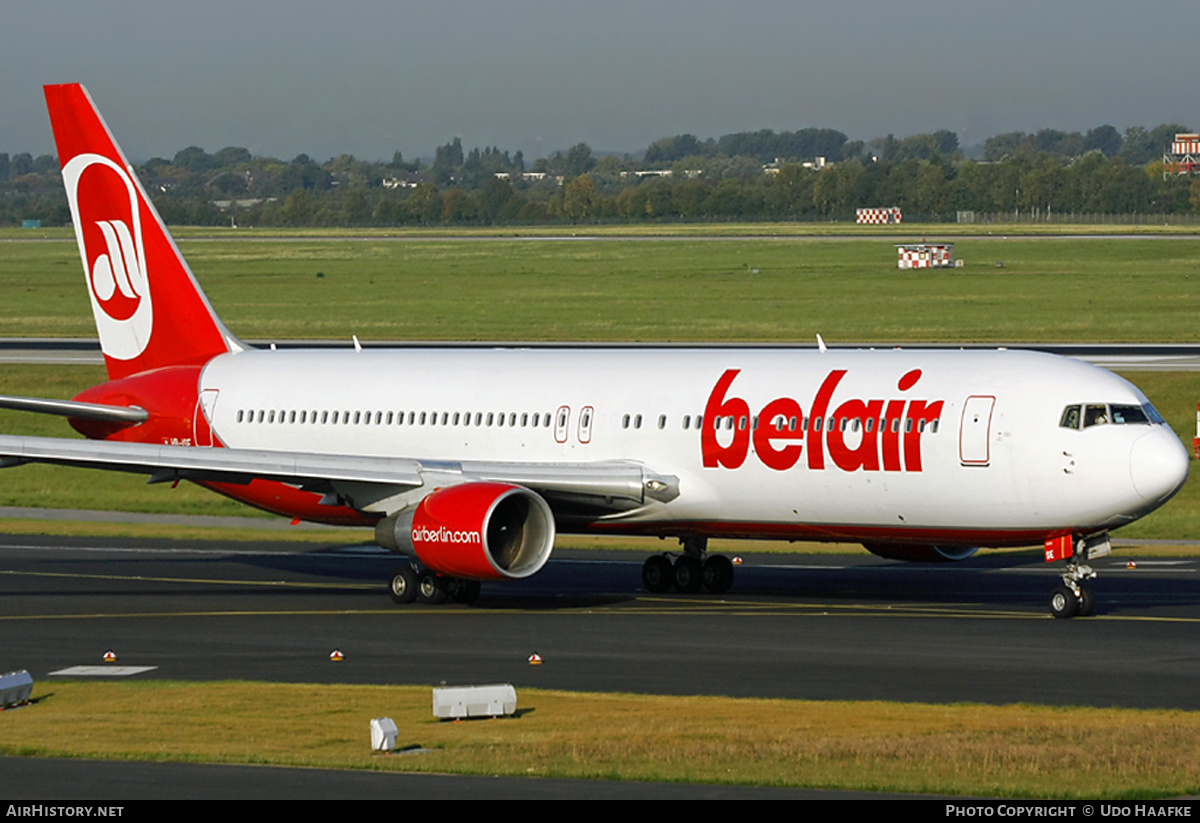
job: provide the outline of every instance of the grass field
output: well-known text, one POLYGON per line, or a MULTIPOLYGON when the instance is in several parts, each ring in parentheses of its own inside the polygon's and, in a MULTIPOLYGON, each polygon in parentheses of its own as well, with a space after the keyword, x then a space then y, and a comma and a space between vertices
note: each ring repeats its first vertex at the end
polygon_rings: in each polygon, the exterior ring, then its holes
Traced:
POLYGON ((123 682, 111 683, 56 681, 38 685, 35 705, 0 715, 0 754, 34 756, 290 765, 325 768, 785 786, 983 796, 1116 799, 1172 797, 1200 792, 1200 713, 1111 709, 799 701, 577 693, 521 688, 515 718, 446 723, 431 718, 429 687, 238 683, 123 682), (398 746, 421 751, 394 757, 374 754, 369 750, 369 719, 391 716, 399 729, 398 746))
MULTIPOLYGON (((476 238, 470 240, 306 239, 281 240, 183 240, 181 246, 220 315, 234 332, 248 339, 320 338, 378 340, 813 341, 818 332, 829 342, 1194 341, 1198 337, 1192 277, 1200 281, 1200 239, 961 239, 955 248, 966 268, 931 272, 898 271, 891 239, 614 239, 546 241, 476 238)), ((74 242, 0 243, 0 336, 95 336, 74 242)))

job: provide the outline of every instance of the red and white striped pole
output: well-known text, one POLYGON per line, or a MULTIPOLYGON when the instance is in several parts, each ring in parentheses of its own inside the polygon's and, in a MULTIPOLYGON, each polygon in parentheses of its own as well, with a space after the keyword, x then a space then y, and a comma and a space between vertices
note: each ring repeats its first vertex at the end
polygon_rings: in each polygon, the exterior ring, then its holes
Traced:
POLYGON ((1197 405, 1197 435, 1193 439, 1193 448, 1196 459, 1200 459, 1200 402, 1197 405))

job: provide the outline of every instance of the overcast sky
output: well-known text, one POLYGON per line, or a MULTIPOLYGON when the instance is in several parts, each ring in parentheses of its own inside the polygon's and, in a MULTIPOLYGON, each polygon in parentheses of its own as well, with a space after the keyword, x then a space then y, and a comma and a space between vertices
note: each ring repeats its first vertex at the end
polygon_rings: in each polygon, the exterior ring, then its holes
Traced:
POLYGON ((40 85, 76 81, 86 84, 131 160, 168 156, 193 143, 211 152, 230 144, 287 160, 303 151, 319 161, 344 152, 365 159, 431 157, 436 146, 458 135, 465 145, 524 151, 528 160, 583 141, 597 151, 638 152, 659 137, 691 132, 702 139, 736 131, 831 127, 858 139, 952 129, 965 147, 1002 132, 1048 128, 1084 131, 1098 125, 1200 124, 1196 85, 1196 0, 1007 0, 985 4, 963 0, 849 0, 838 4, 790 0, 618 0, 583 3, 570 0, 341 0, 154 2, 139 0, 29 0, 0 9, 0 152, 54 153, 40 85))

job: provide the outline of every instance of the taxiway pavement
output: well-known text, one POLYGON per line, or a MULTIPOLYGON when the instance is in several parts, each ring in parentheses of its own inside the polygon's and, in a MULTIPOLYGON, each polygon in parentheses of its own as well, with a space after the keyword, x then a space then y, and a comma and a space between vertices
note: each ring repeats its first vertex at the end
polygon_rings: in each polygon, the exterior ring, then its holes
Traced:
POLYGON ((0 539, 0 623, 4 623, 3 668, 29 670, 38 681, 70 666, 100 664, 104 651, 114 649, 123 665, 156 667, 143 677, 204 680, 233 678, 291 682, 412 683, 416 684, 501 682, 558 689, 789 698, 1046 704, 1200 709, 1200 644, 1200 583, 1196 559, 1155 559, 1124 551, 1096 562, 1097 616, 1064 621, 1048 617, 1046 601, 1058 578, 1036 553, 986 553, 958 564, 905 564, 862 555, 745 554, 733 591, 725 595, 651 595, 641 589, 642 553, 559 551, 540 575, 525 581, 486 584, 474 606, 394 606, 382 585, 398 558, 372 546, 316 546, 284 542, 218 543, 10 536, 0 539), (536 651, 546 662, 533 668, 526 661, 536 651), (346 654, 342 663, 328 662, 334 648, 346 654))

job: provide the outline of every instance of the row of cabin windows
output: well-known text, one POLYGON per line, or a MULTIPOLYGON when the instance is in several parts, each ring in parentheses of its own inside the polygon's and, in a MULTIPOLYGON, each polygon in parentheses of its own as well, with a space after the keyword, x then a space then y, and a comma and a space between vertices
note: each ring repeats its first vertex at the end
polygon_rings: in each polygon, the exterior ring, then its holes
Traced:
POLYGON ((439 412, 401 411, 397 412, 369 411, 259 410, 238 410, 236 419, 238 423, 278 423, 320 425, 393 425, 503 427, 551 427, 551 413, 439 412))
MULTIPOLYGON (((238 410, 237 423, 279 423, 317 425, 397 425, 487 427, 551 427, 551 413, 440 412, 392 411, 265 410, 238 410)), ((900 432, 901 418, 831 418, 813 420, 813 431, 836 429, 855 432, 862 429, 869 433, 888 430, 900 432)), ((726 416, 715 418, 714 429, 745 430, 748 424, 753 431, 759 429, 759 417, 726 416)), ((786 417, 779 415, 770 422, 776 431, 808 430, 809 418, 786 417)), ((703 415, 684 415, 683 430, 703 428, 703 415)), ((624 414, 621 427, 641 429, 644 416, 624 414)), ((667 427, 667 415, 658 415, 657 426, 661 431, 667 427)), ((905 433, 913 430, 913 418, 905 418, 903 424, 905 433)), ((928 422, 930 431, 936 434, 939 424, 939 419, 928 422)), ((927 421, 920 419, 916 421, 918 432, 925 431, 927 421)), ((560 412, 559 427, 566 427, 565 412, 560 412)), ((584 427, 590 426, 590 412, 585 409, 584 427)))

